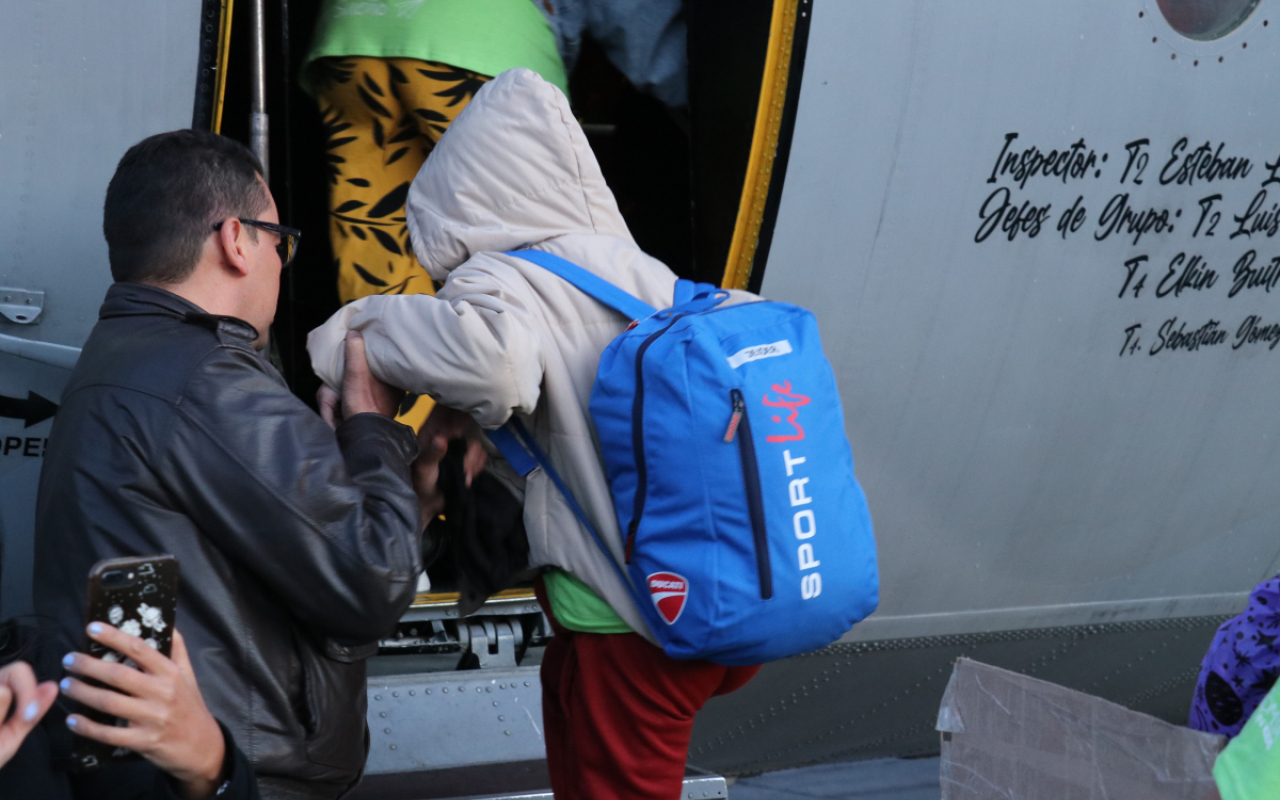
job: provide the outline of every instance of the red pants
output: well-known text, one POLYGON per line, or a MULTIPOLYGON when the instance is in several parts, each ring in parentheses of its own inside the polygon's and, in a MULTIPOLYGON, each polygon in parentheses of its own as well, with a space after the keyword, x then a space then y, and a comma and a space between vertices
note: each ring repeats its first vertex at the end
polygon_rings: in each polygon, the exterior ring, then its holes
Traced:
POLYGON ((675 660, 637 634, 588 634, 563 629, 554 618, 539 581, 538 596, 555 632, 542 661, 541 678, 547 755, 553 791, 557 800, 675 800, 680 797, 694 716, 710 697, 731 692, 748 683, 760 667, 727 667, 701 660, 675 660))

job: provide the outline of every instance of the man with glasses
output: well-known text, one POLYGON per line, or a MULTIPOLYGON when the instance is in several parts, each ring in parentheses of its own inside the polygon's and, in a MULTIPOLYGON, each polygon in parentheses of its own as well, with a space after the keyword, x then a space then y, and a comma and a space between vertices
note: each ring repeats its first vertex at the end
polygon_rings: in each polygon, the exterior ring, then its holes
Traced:
MULTIPOLYGON (((301 236, 301 231, 290 227, 258 220, 238 218, 239 223, 275 233, 279 239, 276 248, 282 262, 282 270, 290 265, 296 255, 298 243, 301 236)), ((216 222, 213 227, 213 231, 220 231, 226 220, 216 222)))
POLYGON ((346 342, 347 373, 336 431, 293 395, 263 354, 276 308, 281 272, 296 251, 300 232, 282 225, 255 156, 238 143, 210 133, 186 130, 149 137, 125 153, 107 190, 103 219, 113 283, 61 401, 46 453, 37 506, 36 600, 38 613, 56 619, 73 649, 81 643, 87 573, 100 558, 167 552, 178 556, 181 572, 177 614, 206 703, 255 766, 263 798, 334 798, 346 792, 359 776, 366 754, 364 658, 376 651, 376 638, 390 634, 414 596, 424 515, 409 477, 418 446, 412 430, 393 421, 397 397, 367 371, 361 339, 346 342))

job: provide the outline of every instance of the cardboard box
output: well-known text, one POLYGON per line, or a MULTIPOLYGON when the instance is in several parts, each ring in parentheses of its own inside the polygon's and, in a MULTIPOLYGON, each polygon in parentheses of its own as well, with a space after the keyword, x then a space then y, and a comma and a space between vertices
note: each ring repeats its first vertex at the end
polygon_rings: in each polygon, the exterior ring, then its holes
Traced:
POLYGON ((1208 800, 1218 797, 1213 775, 1214 761, 1226 742, 1223 737, 1175 726, 1108 701, 1047 682, 962 658, 957 661, 943 699, 936 727, 942 733, 941 774, 942 800, 1168 800, 1208 800))

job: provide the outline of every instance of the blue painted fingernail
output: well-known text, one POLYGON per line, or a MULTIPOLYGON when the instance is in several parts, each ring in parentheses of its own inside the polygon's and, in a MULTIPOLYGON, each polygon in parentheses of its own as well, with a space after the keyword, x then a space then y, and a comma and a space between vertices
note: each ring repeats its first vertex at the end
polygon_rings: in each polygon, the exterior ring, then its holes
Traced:
POLYGON ((66 720, 67 727, 74 728, 77 726, 77 722, 75 718, 69 716, 66 720))
POLYGON ((70 678, 63 678, 59 684, 60 689, 64 692, 68 691, 71 683, 70 678))
POLYGON ((75 656, 73 653, 69 653, 62 658, 62 663, 64 667, 69 667, 73 665, 75 660, 75 656))
POLYGON ((100 623, 95 622, 90 624, 89 629, 90 634, 95 635, 101 634, 103 629, 100 623))
POLYGON ((31 701, 26 707, 23 713, 24 722, 25 721, 29 722, 35 719, 39 711, 38 701, 31 701))

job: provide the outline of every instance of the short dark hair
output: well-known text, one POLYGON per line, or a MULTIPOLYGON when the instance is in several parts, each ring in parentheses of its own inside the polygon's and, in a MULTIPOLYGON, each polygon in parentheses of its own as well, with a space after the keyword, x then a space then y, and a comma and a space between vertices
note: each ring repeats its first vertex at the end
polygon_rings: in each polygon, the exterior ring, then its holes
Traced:
POLYGON ((103 224, 112 276, 118 282, 179 283, 189 277, 200 259, 204 245, 216 221, 229 217, 256 218, 269 207, 269 197, 259 181, 262 165, 247 147, 231 139, 202 130, 184 129, 152 136, 132 146, 121 159, 108 186, 104 206, 103 224))

